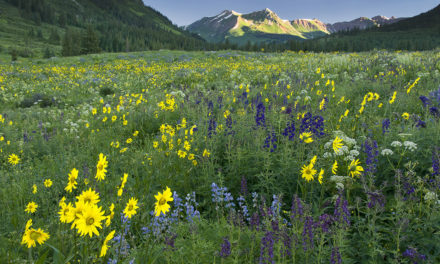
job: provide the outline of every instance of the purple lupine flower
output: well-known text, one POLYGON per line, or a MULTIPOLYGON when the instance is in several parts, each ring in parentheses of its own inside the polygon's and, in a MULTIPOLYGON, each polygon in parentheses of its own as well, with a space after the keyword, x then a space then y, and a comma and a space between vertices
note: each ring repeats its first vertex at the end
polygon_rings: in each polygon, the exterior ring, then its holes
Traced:
POLYGON ((390 120, 388 119, 384 119, 382 122, 382 131, 384 135, 387 131, 388 132, 390 125, 390 120))
POLYGON ((322 232, 325 233, 329 233, 330 229, 331 226, 334 221, 332 216, 327 214, 324 214, 319 217, 319 221, 315 223, 317 228, 318 227, 321 228, 322 232))
POLYGON ((431 105, 431 102, 429 98, 425 96, 421 95, 423 96, 420 96, 419 98, 422 102, 424 107, 428 107, 426 106, 431 105))
POLYGON ((440 176, 440 147, 435 147, 432 154, 432 165, 433 171, 432 176, 440 176))
POLYGON ((211 116, 208 122, 208 137, 210 137, 214 134, 216 134, 216 130, 217 124, 213 117, 211 116))
POLYGON ((235 131, 233 131, 232 126, 233 123, 231 115, 229 115, 226 119, 226 127, 225 131, 226 131, 228 135, 232 135, 235 134, 235 131))
POLYGON ((367 155, 365 173, 369 173, 374 174, 376 171, 377 164, 378 160, 377 157, 379 153, 378 148, 377 142, 374 140, 370 139, 366 139, 363 146, 364 146, 364 150, 367 155))
POLYGON ((266 126, 265 119, 265 107, 263 103, 261 101, 257 106, 257 112, 255 118, 256 123, 257 127, 264 127, 266 126))
POLYGON ((259 212, 254 212, 252 215, 250 222, 250 225, 252 230, 254 229, 258 231, 259 231, 260 223, 260 217, 258 213, 259 212))
POLYGON ((367 205, 370 209, 379 205, 380 208, 384 208, 386 200, 385 196, 379 192, 367 192, 368 198, 369 196, 369 201, 367 205))
POLYGON ((324 118, 321 116, 314 116, 309 112, 308 112, 301 121, 300 132, 301 133, 308 131, 312 132, 315 136, 320 137, 324 135, 325 135, 324 130, 324 118))
POLYGON ((289 235, 288 230, 287 228, 283 228, 283 230, 280 235, 280 237, 283 243, 283 248, 282 248, 280 253, 285 257, 289 257, 291 256, 292 240, 291 236, 289 235))
POLYGON ((340 193, 337 199, 335 204, 334 215, 335 221, 341 223, 342 225, 345 221, 345 223, 348 227, 350 224, 350 219, 349 221, 350 213, 348 207, 348 201, 346 200, 342 197, 342 193, 340 193))
POLYGON ((241 181, 241 194, 244 196, 246 196, 248 192, 247 186, 247 182, 245 176, 242 176, 241 181))
POLYGON ((340 264, 342 263, 342 259, 340 254, 339 249, 338 247, 333 247, 332 250, 330 262, 332 264, 340 264))
POLYGON ((245 203, 246 202, 244 197, 243 196, 239 196, 237 199, 240 210, 241 214, 242 212, 243 219, 247 219, 245 220, 250 221, 248 208, 247 207, 245 203))
POLYGON ((275 263, 274 260, 274 251, 273 253, 275 241, 274 234, 274 233, 268 230, 262 238, 261 242, 260 257, 259 263, 261 264, 266 263, 271 263, 271 264, 275 263))
POLYGON ((270 210, 271 208, 271 210, 274 214, 275 218, 276 217, 280 215, 281 205, 280 196, 274 195, 273 196, 273 200, 270 210))
POLYGON ((165 244, 166 244, 168 248, 174 249, 175 247, 175 239, 177 238, 177 234, 170 234, 170 235, 165 237, 165 244))
POLYGON ((221 245, 221 249, 220 254, 219 252, 220 257, 224 258, 228 257, 231 253, 231 245, 227 237, 224 237, 223 239, 223 243, 221 245))
POLYGON ((291 219, 293 223, 294 219, 298 217, 300 219, 301 219, 304 213, 303 206, 300 198, 295 195, 292 200, 291 213, 291 219))
POLYGON ((305 222, 304 224, 302 236, 303 240, 303 247, 304 251, 306 251, 314 247, 314 239, 313 228, 314 222, 312 217, 310 216, 309 216, 305 218, 305 222), (307 244, 311 245, 308 248, 307 244))
POLYGON ((426 128, 426 122, 422 120, 419 118, 418 119, 416 123, 416 127, 419 128, 426 128))
POLYGON ((427 257, 424 255, 419 253, 415 248, 409 247, 409 248, 405 250, 402 254, 402 256, 409 259, 413 264, 417 264, 420 262, 418 261, 423 261, 427 260, 427 257))
POLYGON ((284 136, 288 136, 289 140, 292 141, 294 140, 295 132, 295 125, 294 121, 290 121, 292 122, 289 122, 284 130, 284 132, 282 133, 284 136))
POLYGON ((277 143, 277 138, 275 132, 276 131, 271 131, 273 132, 269 133, 265 140, 263 147, 264 148, 270 148, 270 152, 274 152, 277 147, 276 141, 277 143))
POLYGON ((186 209, 187 220, 191 223, 192 223, 194 218, 196 218, 196 217, 200 219, 200 212, 196 209, 195 209, 198 205, 197 201, 196 203, 195 192, 190 193, 192 194, 187 194, 186 199, 186 201, 184 205, 186 209))
POLYGON ((432 115, 437 118, 440 118, 440 112, 438 108, 436 107, 431 107, 429 110, 431 115, 432 115))

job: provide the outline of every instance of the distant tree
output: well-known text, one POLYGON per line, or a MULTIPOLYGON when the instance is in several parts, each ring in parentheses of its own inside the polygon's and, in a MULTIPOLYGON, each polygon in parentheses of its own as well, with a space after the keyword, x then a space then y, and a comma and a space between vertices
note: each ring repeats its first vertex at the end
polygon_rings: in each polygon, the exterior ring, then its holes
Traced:
POLYGON ((18 57, 18 53, 16 49, 14 48, 10 48, 11 61, 17 61, 18 57))
POLYGON ((61 55, 64 56, 75 56, 80 54, 81 52, 81 46, 80 41, 81 43, 81 37, 79 33, 75 30, 68 28, 62 40, 62 48, 61 55))
POLYGON ((47 58, 45 59, 49 58, 54 57, 54 52, 50 49, 48 48, 50 47, 46 47, 44 51, 43 58, 47 58))
POLYGON ((51 43, 57 45, 59 45, 60 41, 60 37, 56 29, 52 28, 50 32, 49 41, 51 43))
POLYGON ((81 54, 85 54, 98 53, 101 51, 99 44, 99 41, 96 33, 90 25, 86 28, 88 29, 83 33, 81 43, 81 54))

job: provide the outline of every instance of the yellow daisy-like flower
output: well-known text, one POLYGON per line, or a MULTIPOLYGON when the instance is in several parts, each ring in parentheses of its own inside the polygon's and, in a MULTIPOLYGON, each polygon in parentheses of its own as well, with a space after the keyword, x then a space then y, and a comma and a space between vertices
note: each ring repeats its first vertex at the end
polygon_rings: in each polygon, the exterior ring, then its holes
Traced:
POLYGON ((128 175, 127 173, 124 173, 123 177, 121 179, 122 183, 121 181, 121 185, 119 189, 118 190, 117 196, 122 196, 123 190, 127 181, 128 175))
POLYGON ((227 109, 224 113, 224 118, 227 119, 229 117, 230 113, 229 109, 228 111, 227 109))
POLYGON ((205 157, 210 157, 210 155, 211 153, 206 149, 205 148, 202 156, 205 157))
POLYGON ((110 232, 106 237, 103 243, 100 254, 100 257, 104 257, 106 254, 109 247, 107 244, 109 241, 113 239, 115 232, 115 230, 114 230, 110 232))
POLYGON ((38 190, 37 185, 34 184, 32 187, 33 190, 32 191, 33 194, 36 194, 38 190))
POLYGON ((25 212, 29 213, 33 213, 36 212, 36 211, 38 207, 38 205, 34 202, 29 202, 26 207, 25 212))
POLYGON ((322 182, 323 179, 324 171, 325 170, 321 169, 319 175, 318 176, 318 180, 321 185, 323 181, 322 182))
POLYGON ((51 179, 45 179, 44 184, 44 185, 46 188, 50 188, 52 186, 53 182, 52 183, 51 179))
POLYGON ((159 216, 162 211, 164 215, 165 214, 169 211, 170 207, 170 205, 166 202, 170 202, 173 201, 172 193, 169 187, 166 187, 166 190, 163 191, 163 193, 158 192, 158 194, 154 196, 157 201, 155 205, 155 212, 156 216, 159 216))
POLYGON ((409 113, 405 112, 402 114, 402 118, 405 118, 403 119, 408 120, 410 116, 409 113))
POLYGON ((332 166, 332 172, 335 176, 337 174, 338 164, 336 160, 335 160, 334 164, 332 166))
POLYGON ((71 192, 72 192, 73 189, 76 189, 77 182, 76 180, 78 177, 78 170, 75 168, 74 167, 70 173, 69 172, 68 179, 68 184, 65 188, 66 191, 71 192))
POLYGON ((16 165, 20 162, 20 158, 15 154, 11 154, 10 156, 9 154, 8 162, 13 165, 15 166, 16 165))
POLYGON ((110 213, 107 217, 106 215, 106 226, 109 226, 111 223, 112 218, 113 220, 114 215, 114 211, 115 205, 112 203, 109 209, 110 209, 110 213))
POLYGON ((303 166, 301 171, 302 175, 302 179, 303 178, 308 182, 312 180, 314 180, 314 175, 318 172, 313 168, 313 164, 311 162, 311 164, 303 166))
POLYGON ((28 228, 23 235, 22 241, 21 243, 25 245, 29 248, 34 247, 36 247, 36 242, 41 245, 44 244, 45 241, 50 238, 49 234, 43 231, 42 229, 38 228, 39 229, 28 228))
POLYGON ((301 133, 299 137, 302 141, 306 143, 310 143, 313 142, 312 133, 310 132, 304 132, 302 133, 301 133))
POLYGON ((85 210, 86 206, 84 203, 80 202, 76 202, 75 205, 75 207, 71 208, 72 209, 67 212, 67 223, 72 223, 71 228, 72 230, 76 225, 77 227, 77 222, 82 216, 85 210))
POLYGON ((131 142, 133 141, 132 138, 128 138, 126 141, 127 144, 133 143, 131 142))
POLYGON ((108 165, 108 161, 106 159, 106 155, 105 157, 103 153, 100 153, 99 156, 99 160, 97 164, 97 170, 95 178, 99 181, 104 180, 106 175, 107 170, 106 169, 108 165))
POLYGON ((112 122, 115 122, 117 120, 117 116, 115 115, 113 115, 112 118, 112 122))
POLYGON ((127 204, 123 212, 125 216, 125 217, 130 218, 134 215, 136 214, 136 209, 140 208, 137 205, 138 200, 134 198, 130 198, 130 199, 127 204))
POLYGON ((180 149, 177 153, 180 158, 185 158, 187 154, 187 152, 181 150, 180 149))
POLYGON ((90 188, 86 191, 83 191, 80 195, 76 197, 78 201, 83 203, 86 204, 96 205, 100 200, 99 194, 90 188))
POLYGON ((337 136, 336 137, 333 141, 332 146, 335 153, 337 153, 340 151, 340 147, 341 149, 343 145, 342 143, 342 139, 337 136))
POLYGON ((69 212, 72 210, 73 210, 73 205, 71 203, 67 204, 63 203, 65 204, 61 204, 61 208, 59 212, 58 213, 60 218, 60 222, 63 223, 68 223, 69 212))
POLYGON ((139 132, 140 131, 134 131, 133 136, 136 137, 138 136, 139 132))
POLYGON ((353 159, 348 167, 349 174, 353 177, 356 176, 360 176, 363 171, 364 171, 363 167, 359 165, 360 163, 358 159, 356 160, 353 159))
POLYGON ((389 104, 393 104, 395 101, 397 93, 397 91, 394 91, 394 92, 391 99, 389 100, 389 104))
POLYGON ((76 226, 80 235, 83 236, 90 235, 88 236, 92 237, 94 233, 97 237, 99 234, 98 228, 102 228, 101 222, 105 219, 104 215, 104 211, 102 211, 101 207, 99 207, 95 205, 87 205, 84 210, 82 214, 76 222, 76 226))

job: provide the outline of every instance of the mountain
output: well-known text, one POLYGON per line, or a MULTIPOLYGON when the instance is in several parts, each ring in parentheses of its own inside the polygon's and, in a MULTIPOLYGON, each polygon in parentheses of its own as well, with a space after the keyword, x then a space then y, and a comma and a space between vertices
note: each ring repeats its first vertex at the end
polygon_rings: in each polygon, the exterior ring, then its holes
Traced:
POLYGON ((329 33, 325 28, 325 24, 317 20, 297 20, 291 21, 282 19, 270 9, 267 8, 263 10, 246 14, 241 14, 237 12, 229 10, 225 10, 218 15, 213 17, 205 17, 184 28, 189 31, 197 34, 209 42, 222 42, 226 40, 232 43, 243 44, 250 42, 254 43, 269 42, 275 41, 280 42, 293 39, 305 39, 313 37, 325 35, 329 33))
POLYGON ((0 0, 0 51, 7 52, 12 49, 17 49, 21 56, 40 56, 48 50, 56 55, 61 53, 61 45, 66 36, 66 32, 71 33, 72 46, 80 46, 85 34, 91 33, 102 51, 133 51, 165 48, 172 49, 199 49, 206 46, 206 42, 199 37, 186 31, 180 29, 167 18, 152 8, 145 6, 142 0, 0 0))
POLYGON ((356 19, 348 22, 339 22, 332 24, 327 24, 327 30, 332 33, 343 31, 350 31, 356 29, 363 30, 374 27, 378 27, 389 24, 395 23, 405 18, 396 18, 394 17, 388 18, 384 16, 376 16, 372 18, 362 17, 356 19))
POLYGON ((401 18, 378 16, 371 18, 362 17, 348 22, 340 22, 332 24, 326 24, 317 19, 307 19, 283 20, 272 11, 267 8, 263 10, 246 14, 241 14, 234 11, 226 10, 213 17, 205 17, 191 24, 185 28, 189 31, 197 34, 209 42, 218 43, 227 40, 232 43, 243 44, 249 41, 255 43, 270 42, 274 41, 281 42, 288 40, 302 40, 325 36, 332 33, 357 29, 365 29, 373 27, 378 27, 400 21, 401 18))
POLYGON ((375 17, 371 19, 381 26, 375 26, 362 30, 342 31, 320 38, 300 42, 294 41, 287 43, 286 48, 297 51, 302 50, 323 52, 338 51, 366 51, 376 49, 399 50, 428 50, 440 48, 440 5, 429 11, 410 18, 400 19, 393 23, 388 23, 394 20, 381 17, 375 17))

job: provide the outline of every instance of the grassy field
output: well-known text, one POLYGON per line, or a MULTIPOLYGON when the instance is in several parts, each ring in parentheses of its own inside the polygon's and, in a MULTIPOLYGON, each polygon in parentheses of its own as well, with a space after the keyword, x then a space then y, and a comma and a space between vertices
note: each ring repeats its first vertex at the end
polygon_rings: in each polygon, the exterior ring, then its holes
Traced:
POLYGON ((142 53, 108 54, 41 60, 20 60, 10 64, 8 58, 0 57, 0 257, 0 263, 341 263, 440 263, 439 211, 440 161, 440 52, 307 53, 181 52, 159 51, 142 53))

